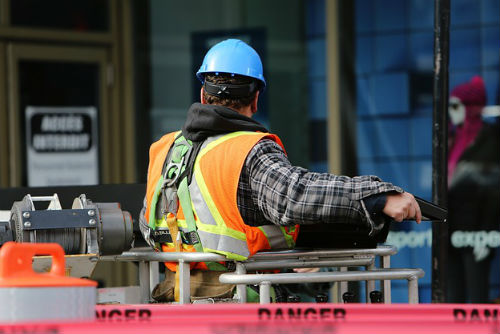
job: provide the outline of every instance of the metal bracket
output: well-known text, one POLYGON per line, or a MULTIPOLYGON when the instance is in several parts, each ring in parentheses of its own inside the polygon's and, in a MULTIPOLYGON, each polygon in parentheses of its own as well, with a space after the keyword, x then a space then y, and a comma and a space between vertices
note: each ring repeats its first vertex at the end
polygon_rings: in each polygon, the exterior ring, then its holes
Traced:
POLYGON ((22 221, 24 230, 58 229, 63 228, 95 228, 97 224, 97 220, 95 214, 90 215, 91 210, 81 209, 64 209, 62 210, 49 210, 27 211, 22 211, 22 221))

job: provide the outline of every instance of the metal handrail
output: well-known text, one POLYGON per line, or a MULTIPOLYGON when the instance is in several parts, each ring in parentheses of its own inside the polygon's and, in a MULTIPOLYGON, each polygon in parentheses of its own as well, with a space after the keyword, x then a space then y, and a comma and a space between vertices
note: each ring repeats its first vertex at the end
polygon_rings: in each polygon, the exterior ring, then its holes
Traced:
POLYGON ((341 258, 332 260, 329 258, 327 259, 309 260, 292 259, 272 261, 271 260, 261 261, 243 262, 241 263, 247 271, 262 270, 274 269, 297 268, 331 267, 356 267, 367 266, 373 264, 375 259, 372 255, 371 257, 361 258, 363 259, 341 258))
MULTIPOLYGON (((347 267, 356 267, 363 266, 367 269, 374 269, 374 256, 380 256, 382 267, 386 269, 390 266, 389 257, 397 253, 396 247, 386 245, 371 249, 320 249, 306 250, 300 249, 264 252, 258 253, 246 261, 236 262, 236 276, 245 275, 247 271, 271 269, 319 267, 340 267, 343 278, 346 274, 347 267)), ((144 302, 148 301, 151 289, 158 281, 157 266, 156 262, 179 262, 181 304, 190 303, 190 262, 208 262, 233 261, 222 255, 211 253, 185 252, 156 252, 147 247, 134 249, 115 256, 103 256, 99 260, 110 261, 134 261, 139 262, 140 282, 144 302)), ((384 301, 390 302, 390 280, 382 278, 384 283, 382 288, 384 292, 384 301)), ((340 279, 331 281, 341 281, 340 292, 347 290, 346 282, 340 279)), ((238 295, 244 295, 244 283, 238 285, 238 295)), ((367 279, 367 290, 374 288, 374 282, 367 279)), ((240 302, 244 302, 246 298, 240 296, 240 302)), ((299 272, 291 274, 300 276, 299 272)), ((331 273, 316 273, 320 274, 333 274, 331 273)))
POLYGON ((155 252, 151 250, 147 251, 138 250, 140 251, 130 251, 124 252, 120 255, 100 257, 100 260, 113 261, 147 261, 170 262, 177 262, 181 260, 185 262, 208 262, 231 261, 224 256, 213 253, 184 252, 155 252))
POLYGON ((244 262, 249 262, 258 260, 273 259, 293 258, 302 257, 306 258, 317 257, 329 257, 368 256, 372 255, 377 256, 389 256, 397 253, 397 247, 386 245, 381 245, 376 248, 368 249, 320 249, 304 250, 298 249, 279 251, 271 251, 261 252, 254 255, 250 259, 244 262))
POLYGON ((304 273, 288 273, 266 274, 241 274, 227 273, 220 275, 219 279, 221 283, 232 284, 259 284, 260 288, 260 292, 261 304, 270 303, 270 294, 269 289, 271 284, 285 284, 309 282, 314 283, 349 281, 364 281, 385 280, 404 279, 408 280, 408 289, 409 303, 418 303, 418 279, 424 276, 424 271, 420 269, 376 269, 367 271, 326 272, 304 273))

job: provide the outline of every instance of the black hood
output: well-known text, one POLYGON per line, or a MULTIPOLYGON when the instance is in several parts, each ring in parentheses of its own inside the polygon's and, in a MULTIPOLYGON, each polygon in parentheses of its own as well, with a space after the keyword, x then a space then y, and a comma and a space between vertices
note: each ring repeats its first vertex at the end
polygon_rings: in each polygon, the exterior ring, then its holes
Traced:
POLYGON ((217 105, 194 103, 191 106, 187 114, 187 118, 182 130, 184 137, 193 141, 202 141, 211 136, 238 131, 253 131, 268 132, 268 130, 258 122, 235 111, 229 108, 217 105))

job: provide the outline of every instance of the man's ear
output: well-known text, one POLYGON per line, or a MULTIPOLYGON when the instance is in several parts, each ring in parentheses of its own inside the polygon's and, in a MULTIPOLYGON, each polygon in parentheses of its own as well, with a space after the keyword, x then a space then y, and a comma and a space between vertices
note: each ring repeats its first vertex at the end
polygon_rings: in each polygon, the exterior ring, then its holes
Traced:
POLYGON ((257 112, 258 102, 260 91, 257 91, 253 100, 251 103, 251 110, 252 114, 255 114, 257 112))
POLYGON ((202 104, 206 104, 206 101, 204 97, 204 90, 203 85, 200 90, 200 101, 202 104))

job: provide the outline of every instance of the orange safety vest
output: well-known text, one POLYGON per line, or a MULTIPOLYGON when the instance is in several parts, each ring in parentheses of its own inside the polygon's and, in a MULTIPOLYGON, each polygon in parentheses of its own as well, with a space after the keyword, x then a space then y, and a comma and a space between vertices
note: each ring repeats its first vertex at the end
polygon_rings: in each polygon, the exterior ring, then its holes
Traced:
MULTIPOLYGON (((263 138, 268 138, 273 140, 283 148, 281 141, 276 135, 264 133, 240 131, 208 138, 203 144, 196 158, 193 170, 193 175, 189 189, 190 197, 198 234, 205 252, 212 252, 224 255, 229 259, 244 260, 261 250, 293 248, 298 234, 298 225, 292 226, 265 225, 257 227, 246 225, 243 220, 237 206, 237 192, 241 171, 247 156, 256 143, 263 138)), ((179 132, 167 134, 151 146, 146 198, 147 202, 147 209, 145 215, 150 227, 154 228, 159 224, 155 214, 160 185, 158 181, 161 177, 165 159, 175 139, 179 132)), ((183 209, 179 206, 177 217, 180 232, 185 227, 183 209)), ((160 246, 163 251, 175 251, 173 243, 165 243, 160 246)), ((192 264, 192 268, 207 269, 206 263, 192 264)), ((183 244, 183 251, 195 251, 192 245, 183 244)), ((176 267, 174 263, 165 263, 170 270, 175 271, 176 267)))

